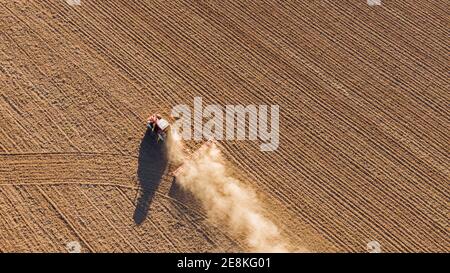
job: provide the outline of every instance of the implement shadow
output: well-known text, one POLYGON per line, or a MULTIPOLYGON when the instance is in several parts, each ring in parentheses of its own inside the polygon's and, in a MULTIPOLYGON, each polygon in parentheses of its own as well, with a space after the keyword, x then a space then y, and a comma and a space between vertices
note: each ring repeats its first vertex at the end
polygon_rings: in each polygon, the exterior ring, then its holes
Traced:
POLYGON ((143 223, 147 216, 150 206, 168 163, 168 160, 166 146, 164 142, 158 143, 156 135, 149 130, 147 130, 145 135, 141 142, 140 146, 139 155, 137 175, 140 186, 140 195, 138 198, 133 217, 135 223, 139 225, 143 223))
POLYGON ((191 210, 196 211, 201 211, 202 207, 200 202, 192 193, 187 190, 182 188, 177 181, 175 177, 174 177, 172 181, 171 187, 170 187, 168 195, 172 198, 178 202, 182 204, 189 204, 188 207, 184 205, 183 207, 185 208, 184 212, 189 214, 191 210))

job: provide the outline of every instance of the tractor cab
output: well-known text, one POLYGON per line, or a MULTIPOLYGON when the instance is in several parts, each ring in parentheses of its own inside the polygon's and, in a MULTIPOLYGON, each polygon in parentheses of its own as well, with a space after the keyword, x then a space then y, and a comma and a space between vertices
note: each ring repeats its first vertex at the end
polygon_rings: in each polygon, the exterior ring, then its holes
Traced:
POLYGON ((170 124, 167 120, 163 119, 160 114, 154 114, 149 117, 147 121, 147 128, 150 129, 157 134, 158 138, 158 142, 160 140, 164 141, 167 137, 168 131, 169 133, 170 124))

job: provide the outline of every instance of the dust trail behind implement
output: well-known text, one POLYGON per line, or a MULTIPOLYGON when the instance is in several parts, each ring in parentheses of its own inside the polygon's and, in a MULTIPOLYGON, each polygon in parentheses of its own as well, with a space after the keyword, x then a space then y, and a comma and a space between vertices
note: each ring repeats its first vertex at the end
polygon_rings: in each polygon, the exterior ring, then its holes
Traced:
MULTIPOLYGON (((228 175, 223 157, 220 155, 220 151, 216 145, 212 144, 200 152, 196 158, 184 161, 184 168, 178 173, 176 181, 185 189, 193 193, 195 197, 200 200, 210 220, 216 223, 226 226, 234 236, 244 237, 250 251, 259 252, 289 252, 288 244, 283 241, 278 228, 275 224, 263 215, 261 206, 254 191, 236 179, 228 175)), ((180 159, 182 152, 181 140, 175 135, 169 142, 169 152, 172 159, 180 159)))

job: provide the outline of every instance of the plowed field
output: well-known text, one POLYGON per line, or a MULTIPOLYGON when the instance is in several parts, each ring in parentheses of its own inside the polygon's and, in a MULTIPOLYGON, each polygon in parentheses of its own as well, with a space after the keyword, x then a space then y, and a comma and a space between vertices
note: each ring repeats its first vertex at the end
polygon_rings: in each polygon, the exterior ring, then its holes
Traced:
MULTIPOLYGON (((369 6, 365 0, 269 1, 195 1, 81 0, 80 5, 71 5, 63 0, 0 0, 0 252, 66 252, 68 242, 78 241, 83 252, 248 252, 246 242, 210 220, 198 200, 178 187, 170 173, 176 166, 162 158, 145 133, 147 114, 157 112, 169 117, 172 108, 179 104, 192 105, 194 97, 203 97, 203 104, 234 105, 280 105, 280 146, 275 152, 261 152, 256 141, 221 141, 219 145, 234 176, 257 193, 265 209, 265 215, 277 225, 292 251, 335 252, 367 252, 367 242, 378 241, 383 252, 450 252, 448 221, 450 128, 448 65, 448 1, 382 1, 381 5, 369 6)), ((202 143, 188 140, 185 145, 193 151, 202 143)))

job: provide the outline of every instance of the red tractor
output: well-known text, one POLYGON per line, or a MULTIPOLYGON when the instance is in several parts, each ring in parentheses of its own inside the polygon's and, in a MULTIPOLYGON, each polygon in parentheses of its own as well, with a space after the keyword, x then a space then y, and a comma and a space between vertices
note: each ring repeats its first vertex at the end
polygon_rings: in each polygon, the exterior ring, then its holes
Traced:
POLYGON ((159 140, 165 141, 169 132, 170 124, 167 120, 163 119, 160 114, 152 114, 147 120, 147 127, 157 134, 158 138, 157 140, 159 143, 159 140))

